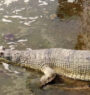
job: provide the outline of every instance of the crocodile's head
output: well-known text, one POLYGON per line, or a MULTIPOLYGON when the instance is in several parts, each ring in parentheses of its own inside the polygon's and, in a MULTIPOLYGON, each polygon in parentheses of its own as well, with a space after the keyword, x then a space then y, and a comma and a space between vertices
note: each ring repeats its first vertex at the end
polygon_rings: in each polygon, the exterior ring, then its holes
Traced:
POLYGON ((4 57, 5 48, 2 46, 0 46, 0 57, 4 57))
POLYGON ((8 60, 10 60, 11 56, 10 58, 10 49, 5 49, 5 47, 1 46, 0 47, 0 58, 4 58, 8 60))

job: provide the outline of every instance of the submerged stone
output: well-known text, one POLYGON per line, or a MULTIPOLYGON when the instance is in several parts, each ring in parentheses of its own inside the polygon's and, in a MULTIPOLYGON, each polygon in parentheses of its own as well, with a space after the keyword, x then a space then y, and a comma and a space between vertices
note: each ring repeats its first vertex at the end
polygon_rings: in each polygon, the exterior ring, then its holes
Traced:
POLYGON ((15 34, 5 34, 4 37, 5 40, 8 41, 12 41, 16 40, 15 36, 13 35, 15 34))

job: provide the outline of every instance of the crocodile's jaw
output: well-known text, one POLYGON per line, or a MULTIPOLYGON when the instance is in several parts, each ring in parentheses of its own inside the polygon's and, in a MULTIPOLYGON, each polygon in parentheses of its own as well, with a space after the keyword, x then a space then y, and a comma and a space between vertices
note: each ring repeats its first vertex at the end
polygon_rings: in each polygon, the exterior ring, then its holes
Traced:
POLYGON ((11 61, 12 60, 11 55, 11 50, 10 49, 6 49, 4 52, 3 57, 4 58, 11 61))

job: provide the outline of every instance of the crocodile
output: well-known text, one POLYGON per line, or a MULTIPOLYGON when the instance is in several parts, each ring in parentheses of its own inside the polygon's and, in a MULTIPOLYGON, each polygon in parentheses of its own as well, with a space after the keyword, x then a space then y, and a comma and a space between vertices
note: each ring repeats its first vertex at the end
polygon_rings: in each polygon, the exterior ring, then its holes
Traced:
MULTIPOLYGON (((13 62, 13 64, 20 64, 18 65, 23 66, 29 68, 35 69, 40 71, 43 72, 44 75, 41 77, 40 82, 41 80, 41 85, 43 85, 47 84, 47 83, 52 81, 54 78, 55 80, 56 74, 60 74, 59 75, 74 79, 86 81, 90 81, 90 51, 88 50, 75 50, 69 49, 57 48, 43 49, 31 50, 33 49, 25 50, 18 50, 6 49, 2 47, 0 49, 0 57, 10 61, 10 63, 13 62)), ((81 27, 83 27, 82 29, 83 31, 87 29, 87 30, 88 32, 90 31, 89 28, 87 28, 87 22, 86 24, 81 27)), ((85 13, 86 11, 90 10, 89 4, 87 4, 87 1, 84 6, 88 5, 88 9, 87 7, 86 10, 84 10, 85 13)), ((83 22, 85 22, 88 20, 84 19, 83 22)))
POLYGON ((47 83, 52 81, 56 76, 58 74, 62 76, 63 76, 73 79, 81 80, 86 81, 90 81, 90 51, 86 50, 74 50, 70 49, 56 48, 45 49, 41 49, 31 50, 33 49, 27 50, 16 50, 0 48, 0 57, 3 58, 4 58, 10 61, 16 63, 14 64, 19 64, 20 66, 24 66, 30 68, 38 70, 44 73, 45 74, 41 77, 40 81, 42 86, 43 85, 47 84, 47 83))

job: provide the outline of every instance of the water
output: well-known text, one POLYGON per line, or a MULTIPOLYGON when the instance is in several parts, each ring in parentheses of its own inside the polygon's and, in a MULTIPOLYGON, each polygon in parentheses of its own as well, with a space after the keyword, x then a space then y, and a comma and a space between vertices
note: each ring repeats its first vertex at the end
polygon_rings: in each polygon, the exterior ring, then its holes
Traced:
MULTIPOLYGON (((66 17, 64 18, 57 17, 58 13, 60 13, 60 9, 59 5, 60 5, 57 0, 56 1, 50 0, 52 1, 47 0, 41 1, 43 0, 31 0, 27 3, 23 2, 23 0, 19 0, 16 2, 10 3, 10 5, 5 5, 6 3, 5 4, 1 3, 0 17, 1 21, 0 20, 1 37, 0 35, 1 40, 0 42, 1 44, 7 46, 11 46, 9 45, 8 44, 9 40, 5 40, 4 35, 13 34, 15 37, 12 41, 16 42, 14 43, 16 48, 22 45, 16 41, 23 39, 27 39, 29 41, 27 41, 22 44, 24 49, 29 47, 32 48, 47 48, 56 47, 73 48, 75 44, 75 42, 76 36, 79 30, 79 20, 78 16, 77 16, 73 14, 71 16, 67 17, 67 13, 65 13, 66 17)), ((64 13, 62 9, 62 11, 62 16, 64 13)))
MULTIPOLYGON (((0 45, 2 45, 8 48, 24 49, 29 48, 35 49, 42 48, 52 48, 56 47, 69 48, 74 49, 77 40, 77 36, 81 30, 80 14, 82 11, 81 0, 76 4, 77 3, 69 3, 65 2, 68 0, 1 0, 0 3, 0 34, 1 32, 0 39, 0 45), (14 1, 12 2, 9 1, 14 1)), ((86 95, 89 95, 90 90, 82 90, 78 91, 74 90, 68 90, 62 89, 63 85, 60 85, 60 83, 52 85, 48 85, 44 90, 39 89, 38 86, 38 81, 42 74, 41 74, 38 72, 26 70, 26 69, 13 66, 10 66, 10 69, 20 72, 20 74, 11 73, 5 70, 1 64, 0 67, 0 95, 51 95, 49 94, 55 95, 57 92, 57 95, 63 94, 66 95, 82 95, 82 93, 86 95)))

